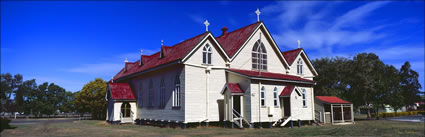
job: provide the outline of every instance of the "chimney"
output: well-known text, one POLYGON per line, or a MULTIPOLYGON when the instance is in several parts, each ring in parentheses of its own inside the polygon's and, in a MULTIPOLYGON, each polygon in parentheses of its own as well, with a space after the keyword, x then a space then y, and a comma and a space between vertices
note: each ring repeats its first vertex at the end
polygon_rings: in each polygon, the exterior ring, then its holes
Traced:
POLYGON ((220 30, 222 30, 222 36, 226 34, 228 29, 227 27, 224 27, 220 30))

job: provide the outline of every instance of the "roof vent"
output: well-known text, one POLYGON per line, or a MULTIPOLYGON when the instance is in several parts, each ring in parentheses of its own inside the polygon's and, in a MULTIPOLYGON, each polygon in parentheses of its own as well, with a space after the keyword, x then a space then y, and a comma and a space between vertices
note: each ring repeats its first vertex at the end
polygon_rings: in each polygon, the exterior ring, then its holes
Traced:
POLYGON ((224 27, 220 30, 222 30, 222 36, 226 34, 227 34, 228 28, 226 27, 224 27))

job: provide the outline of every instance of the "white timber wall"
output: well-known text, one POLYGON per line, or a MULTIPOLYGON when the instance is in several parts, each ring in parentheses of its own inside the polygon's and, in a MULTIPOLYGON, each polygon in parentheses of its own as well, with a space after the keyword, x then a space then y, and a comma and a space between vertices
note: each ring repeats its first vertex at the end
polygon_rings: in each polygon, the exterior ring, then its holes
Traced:
POLYGON ((284 62, 282 62, 279 58, 277 54, 281 54, 281 52, 274 49, 271 44, 272 40, 264 35, 265 30, 263 29, 258 29, 254 34, 252 38, 248 40, 247 44, 242 49, 239 54, 237 54, 233 61, 231 63, 231 68, 250 70, 252 70, 252 50, 255 43, 259 40, 260 36, 260 31, 261 33, 261 41, 264 45, 266 49, 267 53, 267 70, 268 72, 281 73, 285 74, 286 70, 284 66, 284 62))
POLYGON ((185 102, 185 122, 189 123, 196 122, 206 121, 211 122, 215 122, 219 121, 219 101, 224 101, 224 96, 220 93, 226 83, 226 78, 224 69, 225 65, 225 58, 219 52, 218 46, 209 38, 201 44, 187 60, 185 63, 185 77, 186 81, 185 102), (203 49, 206 44, 210 45, 212 49, 212 60, 210 65, 203 64, 203 49))
POLYGON ((185 76, 183 67, 174 67, 164 70, 160 70, 154 73, 135 78, 131 81, 131 85, 137 99, 137 111, 138 112, 134 111, 137 115, 139 119, 143 119, 179 121, 182 122, 184 121, 184 114, 185 82, 185 76), (180 90, 181 100, 180 98, 181 108, 173 108, 172 103, 172 94, 175 87, 176 77, 180 78, 180 90), (165 89, 165 106, 163 107, 160 106, 160 83, 161 79, 164 79, 165 89), (148 105, 149 101, 149 87, 150 81, 152 81, 153 93, 153 106, 151 107, 148 105))
POLYGON ((114 110, 113 120, 111 121, 120 121, 121 119, 120 118, 121 114, 120 116, 121 110, 121 108, 122 102, 114 102, 114 107, 113 112, 114 110))
POLYGON ((280 105, 281 105, 279 96, 284 87, 285 87, 283 83, 268 82, 262 81, 261 86, 260 88, 258 82, 252 83, 251 84, 251 92, 255 94, 255 95, 251 97, 252 122, 269 122, 276 121, 283 117, 282 116, 281 112, 282 113, 280 105), (265 106, 260 106, 260 94, 259 90, 263 85, 265 88, 265 106), (274 100, 273 91, 275 87, 277 88, 277 92, 278 96, 277 101, 277 106, 274 106, 274 100), (269 117, 268 108, 269 107, 272 107, 270 108, 275 110, 272 117, 269 117))
POLYGON ((314 74, 313 76, 312 70, 308 67, 308 63, 306 63, 310 61, 303 57, 302 56, 301 54, 304 54, 302 53, 298 55, 290 67, 291 69, 290 68, 290 73, 288 74, 293 75, 294 75, 302 77, 308 79, 313 80, 314 74), (301 75, 297 74, 297 63, 299 59, 301 59, 303 64, 303 74, 301 75))
POLYGON ((296 86, 296 88, 301 89, 299 90, 301 94, 302 92, 301 88, 302 90, 302 88, 306 89, 306 107, 303 106, 303 104, 302 93, 301 95, 301 96, 298 95, 295 90, 291 93, 290 98, 291 96, 290 102, 291 110, 291 114, 292 120, 313 120, 314 118, 314 97, 313 92, 311 87, 300 87, 296 86))

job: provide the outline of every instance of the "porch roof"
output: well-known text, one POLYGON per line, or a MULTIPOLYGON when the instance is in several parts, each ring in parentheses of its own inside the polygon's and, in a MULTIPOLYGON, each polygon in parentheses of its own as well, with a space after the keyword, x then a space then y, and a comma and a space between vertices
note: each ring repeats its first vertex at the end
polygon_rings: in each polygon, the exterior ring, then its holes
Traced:
POLYGON ((245 76, 246 76, 252 79, 263 79, 278 80, 282 80, 286 82, 297 82, 309 84, 314 84, 314 81, 312 80, 302 78, 297 76, 282 74, 280 73, 264 72, 250 70, 246 70, 236 69, 231 68, 226 70, 232 72, 245 76))
POLYGON ((290 95, 294 89, 295 87, 295 85, 289 85, 285 87, 282 91, 280 95, 281 96, 290 96, 290 95))
POLYGON ((242 91, 238 83, 227 83, 227 87, 231 92, 232 93, 243 93, 243 89, 242 91))
POLYGON ((115 100, 134 100, 136 99, 133 92, 128 83, 111 83, 113 82, 109 83, 109 89, 111 93, 111 98, 115 100))
POLYGON ((335 96, 316 96, 316 100, 317 99, 325 103, 332 104, 352 104, 352 103, 341 99, 335 96))

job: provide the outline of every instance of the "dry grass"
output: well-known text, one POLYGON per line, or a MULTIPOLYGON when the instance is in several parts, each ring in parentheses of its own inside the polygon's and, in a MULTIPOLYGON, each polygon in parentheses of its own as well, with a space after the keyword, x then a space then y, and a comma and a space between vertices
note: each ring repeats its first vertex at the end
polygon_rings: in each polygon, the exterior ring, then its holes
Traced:
POLYGON ((88 120, 90 121, 78 121, 63 123, 50 123, 35 125, 30 125, 18 126, 14 129, 7 129, 1 133, 1 137, 16 136, 58 136, 62 137, 69 136, 102 136, 100 137, 111 136, 117 137, 126 136, 168 136, 172 137, 195 136, 213 136, 217 137, 232 136, 256 136, 307 136, 424 136, 424 123, 420 123, 400 122, 383 120, 359 121, 354 125, 341 125, 337 126, 333 125, 319 126, 305 126, 301 128, 291 128, 253 129, 244 129, 244 130, 224 128, 214 127, 204 128, 206 127, 185 129, 161 128, 157 127, 132 125, 110 125, 103 121, 88 120))

